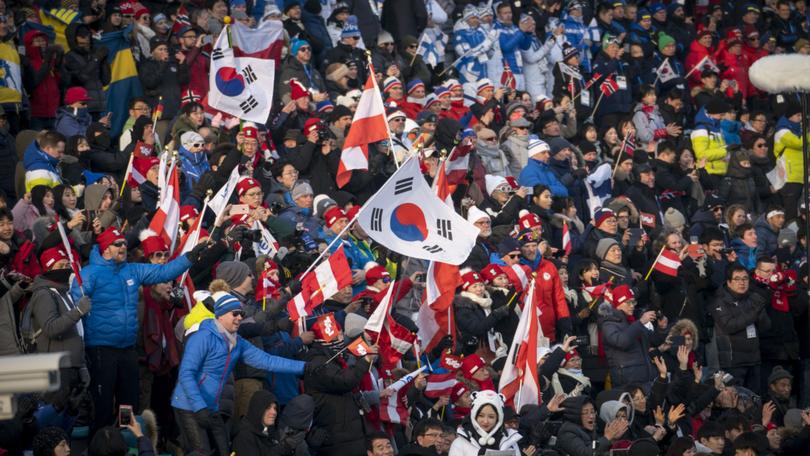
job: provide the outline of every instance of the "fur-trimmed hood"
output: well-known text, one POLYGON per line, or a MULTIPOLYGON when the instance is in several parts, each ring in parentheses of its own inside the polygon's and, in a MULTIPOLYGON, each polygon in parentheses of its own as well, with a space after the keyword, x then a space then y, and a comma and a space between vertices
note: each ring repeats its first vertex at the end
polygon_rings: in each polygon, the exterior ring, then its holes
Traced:
POLYGON ((698 329, 696 325, 693 321, 689 319, 684 318, 677 321, 669 330, 668 337, 672 337, 674 336, 681 335, 682 332, 687 331, 692 335, 693 341, 692 351, 696 351, 698 347, 699 343, 699 334, 698 329))

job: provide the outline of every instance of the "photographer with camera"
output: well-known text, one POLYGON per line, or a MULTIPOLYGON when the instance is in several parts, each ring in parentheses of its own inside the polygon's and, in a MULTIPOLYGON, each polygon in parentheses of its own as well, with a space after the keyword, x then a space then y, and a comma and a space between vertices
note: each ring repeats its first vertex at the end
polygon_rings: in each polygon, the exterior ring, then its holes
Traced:
POLYGON ((288 154, 289 161, 299 172, 299 178, 309 180, 315 194, 333 194, 338 191, 335 178, 340 160, 340 153, 335 146, 335 142, 329 129, 320 119, 312 117, 306 120, 303 130, 303 134, 307 139, 306 143, 297 147, 288 154))
POLYGON ((291 201, 294 203, 290 205, 279 214, 279 218, 286 220, 295 225, 312 234, 318 233, 320 229, 320 224, 313 214, 313 201, 314 195, 312 187, 308 181, 300 180, 293 185, 289 193, 291 201))

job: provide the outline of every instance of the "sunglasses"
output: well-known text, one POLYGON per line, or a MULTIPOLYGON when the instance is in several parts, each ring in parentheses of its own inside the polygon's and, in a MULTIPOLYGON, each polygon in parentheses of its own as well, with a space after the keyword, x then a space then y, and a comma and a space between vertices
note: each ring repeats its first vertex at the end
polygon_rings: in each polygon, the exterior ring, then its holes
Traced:
POLYGON ((127 244, 128 243, 124 240, 119 240, 121 241, 117 241, 112 244, 115 247, 125 247, 127 244))
POLYGON ((196 143, 192 144, 192 147, 201 147, 205 144, 201 143, 196 143))
POLYGON ((301 47, 299 50, 299 52, 311 52, 311 48, 309 47, 301 47))
POLYGON ((245 311, 241 310, 235 310, 231 312, 231 314, 234 318, 239 317, 245 318, 245 311))
POLYGON ((167 251, 163 251, 159 252, 156 252, 151 255, 152 257, 160 259, 161 258, 168 258, 169 256, 169 252, 167 251))
POLYGON ((520 254, 516 253, 511 253, 507 255, 508 257, 513 259, 518 258, 520 254))

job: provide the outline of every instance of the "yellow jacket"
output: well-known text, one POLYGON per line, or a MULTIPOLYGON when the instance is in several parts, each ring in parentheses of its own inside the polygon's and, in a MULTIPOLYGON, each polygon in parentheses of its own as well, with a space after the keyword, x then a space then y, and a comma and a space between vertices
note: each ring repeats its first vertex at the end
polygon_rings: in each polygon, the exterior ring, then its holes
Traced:
POLYGON ((727 168, 727 148, 721 132, 708 130, 707 128, 697 128, 691 132, 690 136, 696 160, 706 159, 706 164, 705 169, 709 174, 716 175, 725 175, 727 168))
POLYGON ((802 138, 787 128, 782 128, 776 131, 774 138, 774 155, 778 160, 783 153, 785 155, 785 159, 787 179, 787 183, 803 183, 803 165, 802 138))

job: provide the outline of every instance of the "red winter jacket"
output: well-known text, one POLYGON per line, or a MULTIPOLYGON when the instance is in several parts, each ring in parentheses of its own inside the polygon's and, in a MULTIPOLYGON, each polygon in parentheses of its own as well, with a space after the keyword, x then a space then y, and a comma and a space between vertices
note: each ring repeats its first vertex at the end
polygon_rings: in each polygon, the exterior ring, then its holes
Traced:
POLYGON ((27 67, 25 85, 29 93, 31 117, 44 118, 55 118, 57 109, 60 105, 61 96, 59 87, 60 77, 55 62, 56 58, 48 58, 48 68, 44 68, 45 60, 40 48, 33 46, 33 41, 38 35, 47 38, 43 31, 31 30, 26 33, 23 40, 26 52, 27 67))
MULTIPOLYGON (((686 72, 689 72, 698 65, 705 56, 707 56, 714 61, 714 50, 711 48, 707 48, 702 45, 696 40, 691 43, 689 51, 684 63, 686 72)), ((701 69, 697 69, 691 72, 688 81, 690 88, 696 87, 701 85, 701 69)))
POLYGON ((209 85, 209 81, 208 77, 209 71, 209 54, 200 48, 195 47, 188 50, 182 51, 185 55, 189 71, 189 83, 184 87, 182 87, 182 91, 191 90, 200 96, 204 96, 208 93, 209 85))
POLYGON ((748 98, 752 94, 753 88, 749 80, 748 73, 748 69, 751 63, 744 52, 739 55, 733 54, 727 50, 723 50, 718 58, 718 63, 726 68, 722 75, 724 79, 731 79, 735 80, 740 91, 744 99, 748 98))
MULTIPOLYGON (((536 282, 535 295, 541 311, 540 322, 544 336, 549 338, 552 341, 563 342, 558 339, 556 332, 558 320, 566 319, 561 326, 564 331, 566 325, 570 326, 568 306, 565 297, 562 285, 557 268, 550 260, 542 259, 536 270, 536 282)), ((572 334, 570 327, 566 333, 572 334)), ((558 335, 561 338, 563 334, 558 335)))

